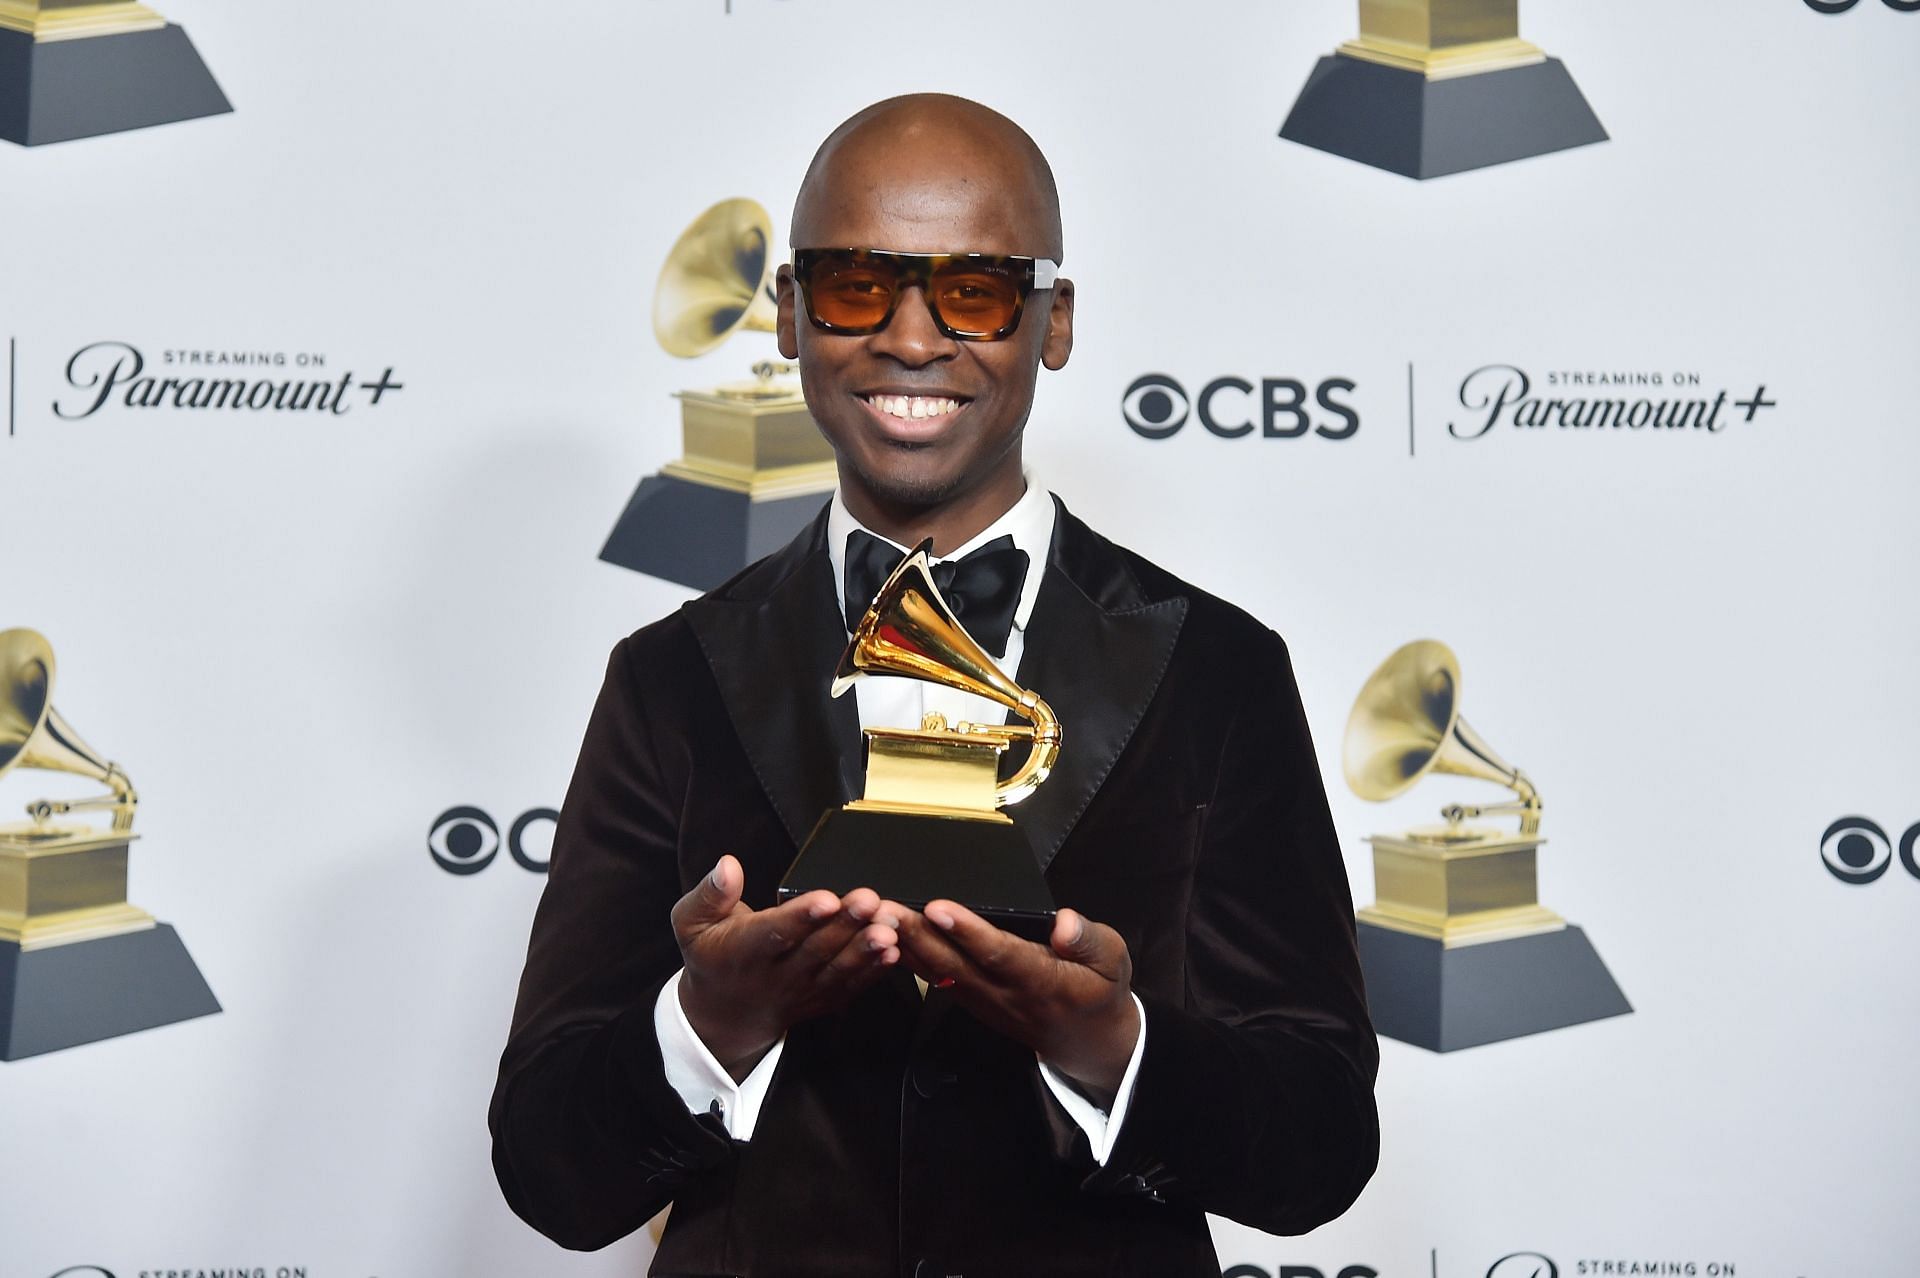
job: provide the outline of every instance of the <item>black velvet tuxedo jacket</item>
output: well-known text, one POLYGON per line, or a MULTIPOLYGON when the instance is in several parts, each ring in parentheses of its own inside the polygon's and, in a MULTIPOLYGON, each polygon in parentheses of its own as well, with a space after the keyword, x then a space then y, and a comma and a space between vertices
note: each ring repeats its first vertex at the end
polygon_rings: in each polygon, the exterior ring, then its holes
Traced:
POLYGON ((1303 1233, 1345 1210, 1372 1173, 1377 1156, 1376 1043, 1366 1014, 1345 874, 1284 643, 1248 616, 1102 538, 1061 508, 1016 680, 1049 700, 1065 728, 1059 766, 1034 796, 1010 811, 1029 838, 1057 901, 1116 928, 1129 944, 1147 1038, 1130 1110, 1105 1168, 1041 1081, 1033 1055, 898 970, 839 1014, 793 1027, 751 1142, 731 1142, 716 1115, 692 1116, 665 1079, 653 1023, 655 997, 680 964, 668 910, 727 851, 745 864, 747 904, 762 909, 817 818, 861 791, 862 747, 854 698, 826 695, 845 638, 820 518, 790 546, 616 646, 563 809, 490 1116, 497 1178, 516 1213, 567 1248, 600 1248, 674 1204, 652 1273, 797 1278, 1219 1275, 1203 1213, 1214 1212, 1274 1233, 1303 1233))

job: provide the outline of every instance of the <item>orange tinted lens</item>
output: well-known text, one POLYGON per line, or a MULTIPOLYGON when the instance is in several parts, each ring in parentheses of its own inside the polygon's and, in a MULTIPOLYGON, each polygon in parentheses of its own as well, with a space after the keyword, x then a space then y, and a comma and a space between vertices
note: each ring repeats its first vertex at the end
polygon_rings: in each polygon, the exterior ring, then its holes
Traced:
POLYGON ((810 275, 809 293, 814 314, 821 322, 839 328, 870 328, 883 323, 889 311, 897 288, 895 272, 886 265, 843 259, 827 259, 816 264, 810 275))
POLYGON ((950 328, 969 335, 985 335, 999 332, 1014 324, 1020 308, 1021 291, 1019 282, 1011 270, 972 263, 959 263, 939 269, 933 278, 932 299, 937 313, 950 328))

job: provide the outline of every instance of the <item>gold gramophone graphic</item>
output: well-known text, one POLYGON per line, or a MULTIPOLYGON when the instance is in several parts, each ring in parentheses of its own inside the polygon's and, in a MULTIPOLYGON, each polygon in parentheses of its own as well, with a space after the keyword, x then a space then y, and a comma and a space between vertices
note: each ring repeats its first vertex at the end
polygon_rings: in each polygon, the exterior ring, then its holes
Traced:
POLYGON ((1460 715, 1460 665, 1450 648, 1434 640, 1419 640, 1398 649, 1369 677, 1351 712, 1344 740, 1344 772, 1350 788, 1363 799, 1380 802, 1401 796, 1431 773, 1470 777, 1506 786, 1515 797, 1508 802, 1444 807, 1444 823, 1372 838, 1377 901, 1357 912, 1360 950, 1375 1027, 1382 1034, 1436 1051, 1450 1051, 1632 1011, 1583 932, 1537 900, 1537 861, 1542 805, 1538 790, 1524 772, 1505 762, 1460 715), (1492 815, 1518 815, 1517 833, 1468 823, 1492 815))
POLYGON ((29 146, 88 137, 228 112, 232 108, 183 30, 143 3, 121 0, 0 0, 0 87, 15 91, 0 91, 0 138, 29 146))
POLYGON ((833 678, 832 695, 841 696, 863 677, 907 677, 984 697, 1027 720, 1027 724, 949 724, 932 713, 918 730, 867 728, 867 775, 863 797, 824 814, 778 888, 781 901, 821 887, 842 895, 861 885, 915 909, 938 897, 957 901, 1004 929, 1043 943, 1052 927, 1055 906, 1026 838, 1002 809, 1028 797, 1045 781, 1058 757, 1062 735, 1059 721, 1037 693, 1014 684, 957 620, 932 579, 929 542, 907 557, 888 579, 856 627, 833 678), (1006 780, 997 776, 1001 755, 1018 744, 1027 747, 1027 756, 1006 780))
POLYGON ((1518 0, 1359 0, 1361 35, 1319 61, 1280 132, 1281 138, 1421 180, 1608 140, 1608 136, 1563 64, 1519 36, 1518 0))
MULTIPOLYGON (((791 367, 771 360, 755 363, 753 377, 709 389, 680 391, 684 456, 641 482, 600 553, 602 560, 700 589, 711 588, 792 538, 816 513, 837 480, 833 452, 815 426, 796 383, 782 379, 791 367)), ((655 336, 666 352, 683 359, 707 354, 741 331, 774 331, 772 221, 764 208, 750 199, 728 199, 710 207, 684 231, 667 256, 656 285, 653 316, 655 336)))
POLYGON ((46 638, 31 629, 0 630, 0 779, 16 770, 44 770, 86 777, 109 787, 105 796, 62 800, 38 799, 27 805, 31 821, 0 825, 0 1060, 13 1060, 221 1011, 174 929, 126 901, 129 846, 138 798, 124 770, 89 747, 53 707, 54 657, 46 638), (94 809, 112 813, 109 826, 54 819, 94 809))

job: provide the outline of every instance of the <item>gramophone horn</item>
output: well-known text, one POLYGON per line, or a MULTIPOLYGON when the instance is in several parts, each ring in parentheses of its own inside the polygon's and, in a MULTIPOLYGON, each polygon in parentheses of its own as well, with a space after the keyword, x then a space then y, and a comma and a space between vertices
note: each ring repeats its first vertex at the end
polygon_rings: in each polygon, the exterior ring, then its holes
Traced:
POLYGON ((927 546, 920 547, 896 568, 859 622, 841 660, 831 690, 836 698, 862 677, 873 675, 908 677, 980 696, 1010 709, 1029 720, 1032 726, 972 725, 971 732, 1008 739, 1032 739, 1032 749, 1021 767, 997 788, 996 802, 1006 807, 1027 797, 1046 779, 1058 755, 1061 738, 1060 723, 1038 694, 1015 685, 960 624, 933 581, 927 546))
POLYGON ((1537 833, 1540 805, 1537 791, 1523 772, 1504 761, 1459 714, 1460 668, 1454 653, 1439 641, 1421 640, 1407 644, 1388 657, 1363 686, 1350 715, 1343 744, 1343 766, 1348 786, 1364 800, 1383 801, 1402 795, 1429 771, 1473 777, 1507 786, 1518 794, 1519 804, 1448 809, 1449 820, 1491 811, 1521 811, 1523 833, 1537 833))
POLYGON ((40 799, 27 806, 36 823, 77 808, 112 807, 114 830, 130 829, 138 797, 123 771, 87 745, 50 703, 56 664, 49 642, 37 632, 23 628, 0 631, 0 777, 15 768, 62 772, 86 777, 109 786, 113 794, 97 798, 61 801, 40 799))
POLYGON ((772 288, 772 221, 766 210, 754 200, 739 198, 720 201, 701 214, 679 237, 664 262, 655 288, 653 321, 656 338, 667 353, 687 359, 715 349, 738 329, 774 332, 777 306, 772 288))

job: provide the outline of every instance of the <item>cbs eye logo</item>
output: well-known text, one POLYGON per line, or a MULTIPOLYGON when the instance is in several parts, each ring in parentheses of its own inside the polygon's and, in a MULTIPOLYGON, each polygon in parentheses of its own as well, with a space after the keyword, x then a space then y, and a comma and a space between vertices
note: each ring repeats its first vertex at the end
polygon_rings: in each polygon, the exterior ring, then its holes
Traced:
POLYGON ((1256 382, 1233 375, 1214 378, 1192 397, 1178 380, 1165 374, 1150 373, 1137 378, 1124 392, 1121 403, 1123 419, 1133 432, 1149 440, 1164 440, 1178 433, 1193 415, 1210 434, 1232 440, 1256 434, 1269 439, 1293 439, 1312 433, 1334 441, 1352 438, 1361 424, 1357 410, 1336 398, 1336 393, 1354 391, 1356 383, 1346 378, 1330 378, 1319 382, 1311 397, 1319 412, 1309 407, 1309 387, 1297 379, 1268 377, 1256 382))
MULTIPOLYGON (((1874 882, 1887 872, 1896 854, 1895 844, 1878 824, 1862 816, 1847 816, 1832 823, 1822 835, 1820 849, 1823 862, 1834 877, 1848 884, 1862 885, 1874 882)), ((1898 859, 1909 874, 1920 880, 1920 854, 1915 847, 1920 841, 1920 821, 1904 831, 1897 844, 1898 859)))
MULTIPOLYGON (((1855 7, 1861 0, 1805 0, 1808 7, 1822 14, 1839 14, 1855 7)), ((1887 7, 1900 12, 1909 12, 1920 11, 1920 0, 1882 0, 1887 7)))
MULTIPOLYGON (((434 861, 448 873, 464 876, 480 873, 495 859, 503 841, 497 824, 487 812, 476 807, 462 806, 448 809, 434 820, 426 843, 434 861)), ((534 826, 543 823, 550 827, 559 821, 560 812, 550 808, 536 808, 522 814, 511 826, 504 841, 512 860, 531 873, 546 875, 551 842, 546 848, 529 848, 528 833, 534 826)), ((551 839, 551 828, 545 835, 551 839)))

